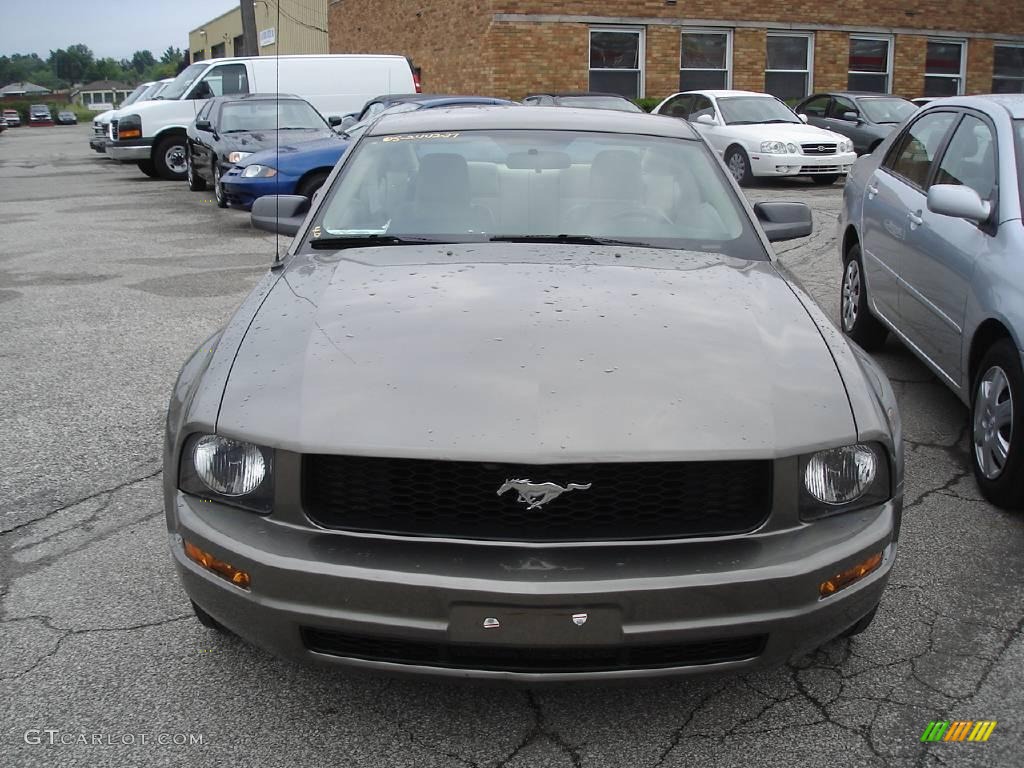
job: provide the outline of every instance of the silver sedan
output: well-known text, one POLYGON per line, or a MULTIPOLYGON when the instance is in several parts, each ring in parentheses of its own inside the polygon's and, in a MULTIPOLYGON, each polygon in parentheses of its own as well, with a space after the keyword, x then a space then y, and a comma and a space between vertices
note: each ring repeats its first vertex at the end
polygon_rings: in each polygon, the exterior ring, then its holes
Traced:
POLYGON ((810 234, 810 210, 799 203, 762 203, 751 210, 719 159, 686 123, 673 119, 600 110, 478 107, 384 115, 358 139, 315 197, 264 197, 253 206, 253 223, 297 237, 229 322, 184 365, 169 407, 164 498, 173 558, 200 620, 293 659, 424 674, 534 680, 631 677, 751 669, 868 627, 895 561, 903 492, 900 420, 887 378, 776 266, 770 242, 810 234))
POLYGON ((971 409, 972 461, 978 484, 985 497, 1001 507, 1024 507, 1024 378, 1020 356, 1024 339, 1024 227, 1022 223, 1022 166, 1024 162, 1024 95, 945 98, 928 103, 871 155, 858 161, 848 179, 840 221, 840 239, 844 266, 841 301, 843 330, 868 350, 880 347, 890 332, 910 348, 971 409))

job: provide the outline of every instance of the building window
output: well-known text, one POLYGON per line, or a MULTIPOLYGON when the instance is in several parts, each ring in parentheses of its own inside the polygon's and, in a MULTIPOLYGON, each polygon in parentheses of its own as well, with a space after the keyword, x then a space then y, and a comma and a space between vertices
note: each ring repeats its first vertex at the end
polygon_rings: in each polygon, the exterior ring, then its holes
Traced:
POLYGON ((992 89, 993 93, 1024 93, 1024 45, 994 45, 994 67, 992 89))
POLYGON ((194 51, 192 57, 192 62, 197 62, 205 59, 205 55, 204 57, 205 50, 200 50, 198 51, 194 51))
POLYGON ((712 31, 694 31, 682 31, 679 87, 680 91, 711 89, 726 89, 730 87, 731 75, 732 45, 731 34, 728 30, 712 31))
POLYGON ((849 90, 888 93, 890 89, 892 65, 892 38, 884 37, 851 36, 848 71, 848 86, 849 90))
POLYGON ((961 41, 928 40, 927 44, 924 95, 933 97, 952 96, 963 93, 964 63, 966 44, 961 41))
POLYGON ((767 40, 765 83, 765 91, 791 104, 802 99, 810 93, 813 64, 813 36, 809 34, 784 34, 768 33, 767 40))
POLYGON ((233 56, 240 56, 244 55, 244 35, 240 35, 233 38, 233 56))
POLYGON ((590 29, 589 87, 591 91, 619 94, 630 99, 642 97, 643 93, 643 32, 638 29, 590 29))
POLYGON ((223 42, 211 45, 211 58, 224 58, 226 55, 226 44, 223 42))

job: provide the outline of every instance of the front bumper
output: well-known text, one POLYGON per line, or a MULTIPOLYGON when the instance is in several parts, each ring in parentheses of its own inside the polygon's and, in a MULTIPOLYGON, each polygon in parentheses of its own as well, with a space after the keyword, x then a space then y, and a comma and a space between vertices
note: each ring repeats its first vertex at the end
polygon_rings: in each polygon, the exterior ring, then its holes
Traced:
POLYGON ((724 538, 662 543, 539 546, 363 536, 303 527, 174 492, 169 496, 168 520, 171 551, 189 597, 234 633, 277 655, 291 659, 404 673, 535 682, 642 677, 745 670, 776 664, 834 638, 874 608, 880 599, 897 551, 893 536, 903 506, 901 497, 880 506, 782 530, 724 538), (759 638, 757 648, 737 659, 570 671, 553 666, 511 668, 484 660, 466 665, 424 660, 422 648, 475 648, 477 659, 542 656, 663 647, 723 646, 745 638, 759 638), (183 538, 251 575, 251 588, 245 591, 204 569, 184 555, 183 538), (819 583, 877 552, 885 552, 880 569, 833 596, 819 599, 819 583), (311 650, 310 635, 362 639, 364 651, 311 650), (482 628, 480 616, 499 616, 503 625, 495 632, 482 628), (596 620, 578 627, 569 617, 585 612, 596 620), (413 656, 399 659, 402 649, 413 648, 413 656))
POLYGON ((846 174, 858 157, 855 152, 827 155, 781 154, 752 153, 750 157, 751 163, 751 171, 754 176, 793 176, 846 174))
POLYGON ((112 158, 120 162, 134 163, 151 159, 152 139, 145 139, 123 141, 108 141, 105 152, 112 158))
POLYGON ((104 137, 99 136, 95 136, 90 139, 89 144, 90 148, 99 153, 105 153, 107 146, 110 142, 110 140, 104 137))
POLYGON ((242 167, 232 166, 222 177, 222 185, 229 207, 245 210, 251 210, 253 203, 260 197, 268 195, 285 195, 294 194, 297 179, 279 172, 276 176, 269 178, 241 178, 242 167))

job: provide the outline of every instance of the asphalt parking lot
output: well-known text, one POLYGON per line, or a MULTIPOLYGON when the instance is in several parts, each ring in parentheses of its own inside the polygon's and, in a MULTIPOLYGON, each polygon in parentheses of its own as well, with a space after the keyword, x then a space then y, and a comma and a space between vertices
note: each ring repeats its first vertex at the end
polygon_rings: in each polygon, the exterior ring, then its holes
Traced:
MULTIPOLYGON (((638 686, 521 688, 413 681, 294 666, 199 625, 171 568, 160 496, 163 417, 170 389, 184 357, 225 320, 273 259, 276 237, 251 230, 247 214, 217 210, 209 193, 189 193, 184 185, 150 179, 88 150, 89 126, 9 130, 0 136, 0 696, 4 728, 0 743, 1 766, 152 766, 232 764, 270 766, 791 766, 1020 766, 1024 757, 1024 515, 1004 513, 980 500, 967 464, 966 409, 902 347, 892 342, 879 356, 900 398, 907 448, 907 503, 896 569, 875 623, 861 637, 838 641, 776 669, 743 677, 686 679, 638 686), (988 743, 920 743, 921 732, 931 720, 998 720, 988 743)), ((839 275, 834 224, 843 191, 794 180, 753 188, 751 199, 803 199, 815 210, 816 233, 808 240, 780 244, 781 261, 832 316, 837 317, 839 275)))

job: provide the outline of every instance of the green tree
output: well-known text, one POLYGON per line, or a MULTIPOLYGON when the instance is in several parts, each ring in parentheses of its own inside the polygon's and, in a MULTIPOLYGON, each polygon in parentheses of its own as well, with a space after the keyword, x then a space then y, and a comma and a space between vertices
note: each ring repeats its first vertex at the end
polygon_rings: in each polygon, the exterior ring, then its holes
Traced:
POLYGON ((141 50, 134 53, 130 63, 130 67, 137 75, 141 75, 157 63, 151 51, 147 50, 141 50))
POLYGON ((81 82, 85 79, 90 68, 94 64, 95 58, 93 52, 85 44, 74 44, 65 49, 59 49, 51 51, 48 63, 53 74, 59 79, 68 83, 81 82))
POLYGON ((162 54, 160 60, 161 64, 171 64, 176 67, 180 65, 183 57, 183 51, 170 45, 162 54))

